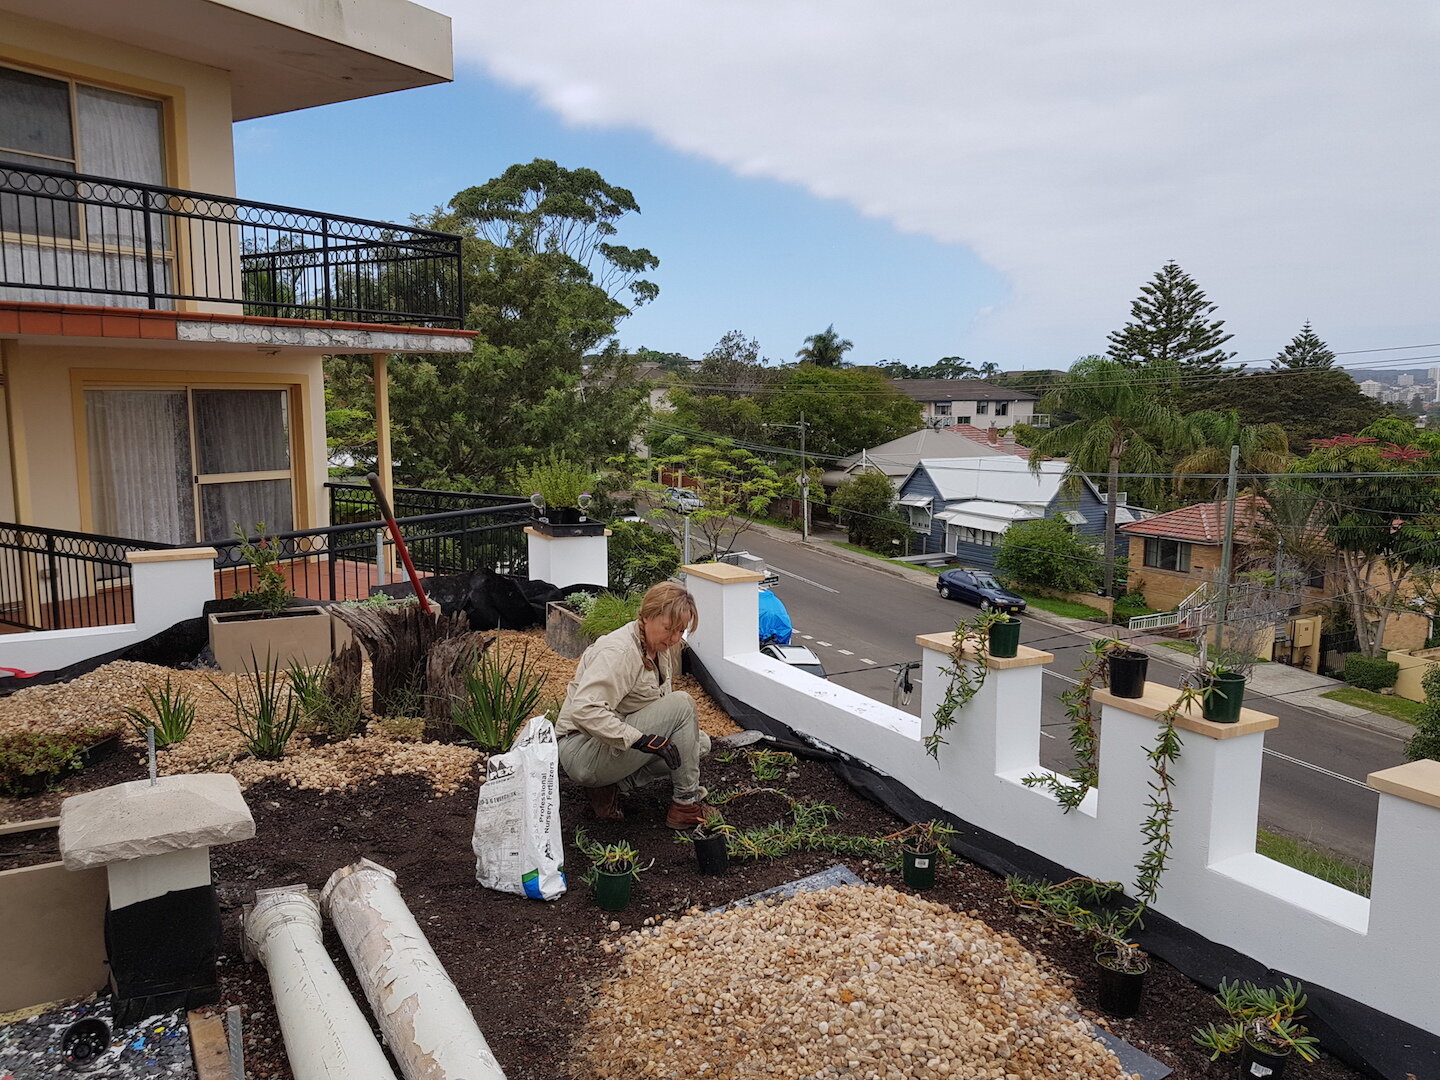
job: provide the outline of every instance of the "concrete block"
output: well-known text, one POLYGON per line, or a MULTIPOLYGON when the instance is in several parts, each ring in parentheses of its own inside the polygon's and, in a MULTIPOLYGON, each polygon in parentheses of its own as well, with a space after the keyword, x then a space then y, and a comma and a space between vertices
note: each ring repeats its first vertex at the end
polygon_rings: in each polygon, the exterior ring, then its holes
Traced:
POLYGON ((227 774, 192 774, 160 777, 154 786, 144 779, 70 797, 62 804, 58 842, 66 869, 77 870, 198 847, 208 847, 249 839, 255 835, 255 823, 235 778, 227 774))

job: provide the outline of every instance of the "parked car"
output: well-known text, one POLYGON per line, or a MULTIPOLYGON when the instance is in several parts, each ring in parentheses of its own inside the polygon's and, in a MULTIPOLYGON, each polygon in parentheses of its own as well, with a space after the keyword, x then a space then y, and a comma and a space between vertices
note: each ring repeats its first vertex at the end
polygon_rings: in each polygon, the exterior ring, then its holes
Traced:
POLYGON ((966 568, 955 568, 941 573, 937 580, 937 591, 942 598, 962 600, 985 609, 995 608, 1016 613, 1025 611, 1027 605, 1025 600, 1001 586, 997 580, 986 571, 966 568))
POLYGON ((828 677, 818 657, 807 647, 771 643, 763 646, 760 651, 765 655, 823 679, 828 677))
POLYGON ((703 502, 698 495, 687 489, 671 487, 666 490, 663 501, 666 505, 683 513, 687 513, 705 508, 703 502))

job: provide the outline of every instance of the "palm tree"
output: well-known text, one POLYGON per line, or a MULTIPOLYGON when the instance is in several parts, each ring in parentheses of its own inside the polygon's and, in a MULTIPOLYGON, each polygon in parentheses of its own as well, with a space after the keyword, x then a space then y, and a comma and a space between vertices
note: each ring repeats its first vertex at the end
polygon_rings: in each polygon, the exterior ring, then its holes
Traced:
POLYGON ((841 367, 844 353, 853 348, 853 343, 845 339, 840 339, 835 331, 832 323, 825 331, 806 337, 804 346, 795 355, 803 362, 808 362, 825 367, 841 367))
MULTIPOLYGON (((1214 477, 1228 472, 1230 448, 1237 445, 1240 449, 1237 468, 1244 487, 1253 490, 1260 486, 1253 482, 1257 477, 1285 473, 1290 461, 1288 435, 1280 425, 1272 423, 1256 425, 1242 423, 1234 409, 1222 412, 1205 410, 1189 414, 1189 429, 1178 432, 1172 442, 1183 454, 1174 467, 1176 493, 1182 490, 1185 476, 1204 474, 1214 477)), ((1199 498, 1219 498, 1223 481, 1213 479, 1208 482, 1191 481, 1204 491, 1199 498)))
POLYGON ((1187 426, 1184 417, 1163 401, 1158 392, 1163 380, 1140 378, 1125 365, 1101 356, 1087 356, 1075 362, 1062 382, 1043 397, 1040 411, 1077 415, 1077 420, 1041 433, 1031 446, 1030 468, 1037 473, 1045 457, 1068 457, 1072 478, 1103 472, 1107 474, 1104 593, 1113 595, 1117 510, 1121 468, 1138 476, 1127 486, 1148 502, 1164 493, 1159 474, 1165 471, 1161 447, 1167 437, 1187 426))

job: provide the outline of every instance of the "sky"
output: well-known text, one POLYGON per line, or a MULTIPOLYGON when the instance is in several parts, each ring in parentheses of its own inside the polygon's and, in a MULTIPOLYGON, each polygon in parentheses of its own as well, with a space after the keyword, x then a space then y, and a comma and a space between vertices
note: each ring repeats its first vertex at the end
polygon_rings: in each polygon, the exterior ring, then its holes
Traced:
POLYGON ((1026 4, 940 0, 426 0, 453 19, 456 82, 242 123, 236 127, 237 181, 241 197, 399 222, 537 156, 592 169, 634 193, 642 214, 621 220, 618 241, 657 254, 659 297, 620 324, 620 343, 699 356, 731 329, 758 339, 764 355, 782 362, 828 324, 854 345, 849 361, 927 364, 952 355, 1009 369, 1061 367, 1104 348, 1144 283, 1171 258, 1192 275, 1226 322, 1238 360, 1268 361, 1308 320, 1344 361, 1440 363, 1440 6, 1427 1, 1213 0, 1201 5, 1037 0, 1026 4))

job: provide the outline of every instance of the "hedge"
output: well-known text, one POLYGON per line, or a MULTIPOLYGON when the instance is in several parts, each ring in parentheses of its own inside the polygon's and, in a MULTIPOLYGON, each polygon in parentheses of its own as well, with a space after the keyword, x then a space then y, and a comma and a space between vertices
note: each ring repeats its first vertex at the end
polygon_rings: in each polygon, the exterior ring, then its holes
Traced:
POLYGON ((1367 657, 1358 653, 1346 654, 1343 681, 1357 688, 1377 692, 1382 689, 1394 686, 1398 678, 1399 663, 1375 657, 1367 657))

